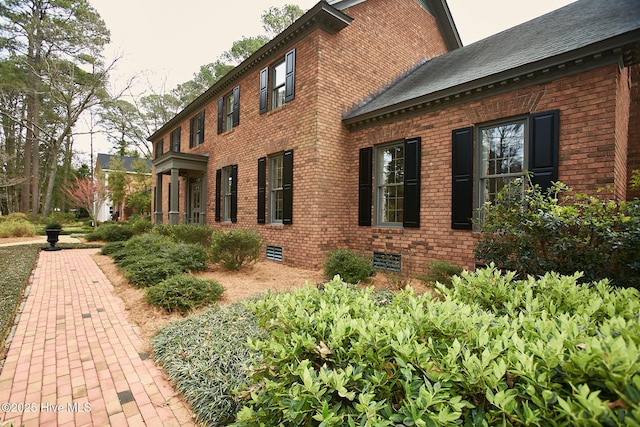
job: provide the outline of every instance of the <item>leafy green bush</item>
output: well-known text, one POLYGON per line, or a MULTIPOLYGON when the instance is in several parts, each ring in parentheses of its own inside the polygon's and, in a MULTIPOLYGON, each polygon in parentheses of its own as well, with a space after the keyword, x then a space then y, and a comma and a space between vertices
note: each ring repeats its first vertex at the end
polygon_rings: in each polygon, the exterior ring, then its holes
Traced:
POLYGON ((138 216, 133 216, 127 220, 127 224, 130 226, 132 231, 134 235, 138 235, 146 233, 152 230, 154 226, 149 219, 144 217, 138 216))
POLYGON ((148 233, 133 237, 121 245, 108 246, 103 252, 113 258, 115 263, 125 271, 125 277, 136 286, 145 287, 156 285, 168 278, 178 274, 193 271, 200 271, 206 269, 206 262, 207 256, 206 251, 202 246, 175 242, 168 237, 152 233, 148 233))
POLYGON ((178 263, 171 262, 163 257, 157 257, 153 255, 146 255, 133 260, 129 260, 123 267, 125 271, 125 277, 133 284, 139 287, 148 287, 158 284, 166 279, 184 272, 184 270, 178 263))
POLYGON ((133 228, 128 224, 105 223, 99 226, 94 232, 85 234, 85 238, 89 241, 94 241, 99 240, 107 242, 125 241, 134 236, 133 228))
POLYGON ((175 276, 169 278, 156 285, 147 288, 146 293, 146 301, 150 304, 158 306, 169 312, 177 312, 184 314, 191 310, 212 304, 220 298, 224 289, 217 281, 200 279, 190 275, 183 274, 175 276))
POLYGON ((161 235, 170 237, 173 241, 194 244, 200 244, 205 247, 210 247, 213 230, 206 225, 186 224, 168 225, 162 224, 154 225, 153 232, 161 235))
POLYGON ((375 303, 370 289, 358 292, 335 279, 321 290, 310 287, 289 293, 274 295, 247 304, 269 336, 249 341, 251 348, 262 356, 247 387, 247 404, 238 414, 235 426, 258 425, 392 426, 397 425, 636 425, 640 420, 640 295, 636 289, 613 289, 606 282, 581 286, 574 276, 549 275, 540 280, 517 281, 490 268, 454 278, 452 288, 438 287, 443 297, 435 300, 429 294, 415 295, 410 289, 396 293, 392 302, 383 305, 375 303), (490 297, 497 282, 502 303, 495 304, 490 297), (580 291, 562 294, 572 288, 580 291))
POLYGON ((486 206, 483 211, 484 217, 480 224, 482 233, 475 249, 475 257, 488 263, 492 262, 501 268, 518 272, 522 278, 529 274, 539 276, 551 271, 570 275, 577 271, 585 272, 582 281, 587 282, 609 278, 615 286, 627 286, 640 287, 640 201, 620 202, 600 199, 582 194, 576 194, 563 184, 557 183, 545 194, 536 187, 529 188, 524 195, 506 188, 499 193, 496 203, 486 206))
POLYGON ((447 261, 439 260, 441 261, 433 261, 429 263, 426 274, 422 274, 418 275, 418 279, 426 283, 431 284, 438 282, 446 285, 451 284, 453 277, 461 274, 464 269, 460 266, 447 261))
POLYGON ((153 348, 156 360, 174 383, 191 407, 199 424, 213 426, 225 426, 232 422, 241 403, 235 396, 235 391, 247 382, 247 371, 258 355, 247 347, 247 339, 261 337, 263 333, 256 323, 255 316, 249 312, 239 303, 225 306, 214 306, 202 313, 173 323, 159 331, 152 341, 153 348))
POLYGON ((252 230, 234 230, 213 233, 211 241, 210 254, 210 259, 215 263, 219 263, 228 270, 239 270, 244 265, 250 264, 259 258, 262 242, 259 234, 252 230))
POLYGON ((358 254, 350 250, 344 249, 339 249, 328 254, 324 262, 324 273, 327 278, 332 278, 338 274, 345 282, 356 284, 374 275, 375 271, 373 267, 371 259, 362 254, 358 254))
POLYGON ((35 225, 25 220, 10 220, 6 221, 0 222, 0 237, 27 237, 36 235, 36 229, 35 225))

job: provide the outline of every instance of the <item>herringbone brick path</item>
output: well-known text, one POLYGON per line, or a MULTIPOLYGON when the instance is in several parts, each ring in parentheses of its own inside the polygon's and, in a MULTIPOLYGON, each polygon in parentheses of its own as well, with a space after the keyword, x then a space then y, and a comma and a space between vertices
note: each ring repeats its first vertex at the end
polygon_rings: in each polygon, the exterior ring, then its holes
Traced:
POLYGON ((144 346, 134 327, 127 322, 123 302, 112 293, 113 287, 91 257, 97 249, 72 249, 53 252, 41 251, 6 359, 0 375, 0 421, 12 421, 15 426, 194 426, 191 412, 176 395, 163 373, 146 354, 141 352, 144 346))

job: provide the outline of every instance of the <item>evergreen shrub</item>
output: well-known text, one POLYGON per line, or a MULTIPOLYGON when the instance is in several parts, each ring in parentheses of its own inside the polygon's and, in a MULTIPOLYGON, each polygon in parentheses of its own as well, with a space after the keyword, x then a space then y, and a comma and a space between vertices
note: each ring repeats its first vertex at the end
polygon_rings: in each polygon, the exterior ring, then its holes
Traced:
POLYGON ((250 230, 232 230, 213 233, 211 241, 210 252, 210 258, 213 263, 220 263, 225 269, 239 271, 243 266, 254 262, 259 258, 262 245, 262 241, 260 236, 256 231, 250 230))
POLYGON ((513 273, 504 276, 493 267, 452 278, 451 289, 438 285, 439 299, 427 294, 417 295, 410 289, 398 292, 389 304, 377 304, 370 289, 360 291, 344 285, 336 277, 321 290, 309 287, 284 294, 267 294, 264 298, 246 304, 268 336, 250 340, 250 348, 261 355, 243 395, 247 403, 238 413, 235 426, 272 425, 374 426, 521 425, 639 425, 640 416, 640 295, 636 289, 612 288, 606 281, 589 284, 578 284, 578 275, 564 276, 549 273, 540 279, 517 280, 513 273))
POLYGON ((487 263, 494 263, 500 268, 517 272, 522 279, 528 275, 541 276, 551 270, 568 276, 578 271, 584 272, 581 281, 588 282, 609 278, 614 286, 629 287, 640 287, 640 200, 628 202, 607 200, 574 192, 562 183, 556 183, 545 193, 536 186, 528 188, 524 194, 506 187, 498 195, 495 203, 489 204, 482 209, 482 219, 479 223, 482 233, 475 248, 476 258, 487 263))
POLYGON ((356 284, 361 282, 374 275, 375 273, 371 259, 363 254, 359 254, 347 249, 339 249, 328 254, 324 262, 324 273, 326 277, 330 279, 338 274, 342 279, 348 283, 356 284))
POLYGON ((210 247, 213 230, 206 225, 186 224, 169 225, 163 224, 158 224, 153 227, 153 232, 168 237, 177 242, 193 244, 199 244, 205 247, 210 247))
POLYGON ((217 281, 201 279, 191 275, 185 274, 180 274, 167 279, 146 289, 146 301, 150 304, 158 306, 169 312, 177 312, 184 314, 194 309, 200 308, 211 304, 217 301, 222 295, 224 289, 217 281))

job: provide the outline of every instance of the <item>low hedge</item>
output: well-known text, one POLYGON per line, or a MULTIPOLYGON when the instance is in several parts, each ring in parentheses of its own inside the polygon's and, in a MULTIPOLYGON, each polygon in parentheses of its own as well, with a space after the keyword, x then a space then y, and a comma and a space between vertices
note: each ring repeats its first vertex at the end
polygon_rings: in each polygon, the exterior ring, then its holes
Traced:
POLYGON ((516 280, 512 274, 503 276, 494 267, 454 277, 450 289, 440 285, 438 299, 428 294, 416 295, 410 290, 398 292, 389 304, 379 305, 369 290, 357 291, 335 279, 320 290, 311 287, 285 294, 271 295, 247 304, 269 336, 250 340, 250 348, 262 356, 253 369, 245 407, 238 414, 235 426, 264 425, 382 426, 509 425, 638 425, 640 418, 640 297, 636 289, 613 289, 606 281, 590 284, 578 284, 579 277, 548 274, 539 279, 516 280))
POLYGON ((218 301, 225 289, 217 281, 201 279, 191 275, 185 274, 181 274, 169 278, 156 285, 147 288, 146 295, 146 301, 150 304, 155 305, 162 308, 168 312, 177 312, 184 314, 194 309, 204 307, 218 301))

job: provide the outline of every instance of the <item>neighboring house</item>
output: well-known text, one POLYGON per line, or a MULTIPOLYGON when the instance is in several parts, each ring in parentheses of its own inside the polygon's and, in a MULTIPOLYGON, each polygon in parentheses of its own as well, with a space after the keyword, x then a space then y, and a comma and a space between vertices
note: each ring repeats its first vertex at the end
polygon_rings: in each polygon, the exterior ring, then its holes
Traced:
POLYGON ((640 60, 640 3, 636 0, 583 0, 463 48, 445 0, 334 0, 317 4, 295 23, 220 80, 148 139, 154 143, 154 222, 159 223, 201 223, 217 229, 252 228, 260 233, 266 244, 265 257, 304 267, 319 267, 328 251, 345 247, 372 255, 377 266, 394 270, 406 266, 421 272, 430 260, 445 260, 474 267, 473 247, 478 235, 471 224, 477 208, 490 201, 503 184, 532 171, 534 181, 545 187, 557 179, 582 192, 592 193, 609 186, 611 196, 621 200, 632 197, 627 181, 633 169, 640 169, 640 60))
MULTIPOLYGON (((123 166, 127 174, 131 175, 135 175, 139 173, 134 166, 134 161, 144 160, 147 162, 149 172, 152 168, 152 163, 150 159, 142 159, 138 157, 111 155, 98 153, 94 171, 97 178, 105 180, 105 184, 108 185, 109 179, 109 175, 114 172, 120 172, 123 166)), ((120 205, 115 205, 113 201, 108 199, 98 208, 97 221, 101 222, 114 220, 116 212, 119 220, 124 220, 133 213, 128 209, 125 208, 124 203, 120 205)), ((151 172, 145 175, 151 176, 151 172)))

